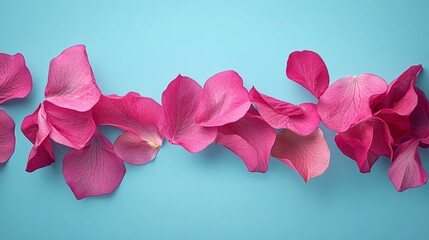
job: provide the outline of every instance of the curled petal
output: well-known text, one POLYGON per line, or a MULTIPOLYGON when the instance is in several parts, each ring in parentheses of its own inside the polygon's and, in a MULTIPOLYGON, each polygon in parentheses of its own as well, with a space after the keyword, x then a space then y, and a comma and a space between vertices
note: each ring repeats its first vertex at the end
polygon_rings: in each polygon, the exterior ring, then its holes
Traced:
POLYGON ((194 153, 202 150, 215 140, 217 132, 217 128, 209 128, 197 125, 195 121, 195 116, 199 102, 200 102, 203 90, 200 85, 190 78, 179 75, 179 76, 170 83, 167 88, 162 94, 162 104, 164 116, 164 120, 163 133, 170 143, 179 145, 183 147, 187 150, 194 153))
POLYGON ((287 77, 303 86, 318 98, 325 92, 328 87, 329 83, 329 75, 328 70, 323 60, 316 52, 304 50, 305 51, 296 51, 290 54, 287 62, 286 73, 287 77))
POLYGON ((249 100, 248 92, 243 85, 243 79, 234 71, 229 70, 229 71, 220 72, 209 78, 205 84, 203 92, 196 114, 195 119, 197 123, 202 126, 209 127, 221 126, 238 120, 244 116, 249 109, 251 104, 249 100))
POLYGON ((4 163, 9 160, 13 153, 15 149, 15 134, 14 132, 15 128, 15 124, 13 120, 4 110, 0 110, 0 144, 1 148, 0 155, 0 163, 4 163))
POLYGON ((428 176, 426 172, 422 166, 419 154, 418 153, 418 148, 419 144, 418 140, 413 140, 413 139, 399 145, 399 146, 394 153, 393 157, 393 161, 391 166, 388 171, 390 180, 398 191, 403 191, 409 188, 413 188, 421 186, 426 184, 428 176))
POLYGON ((10 99, 17 98, 23 98, 28 95, 32 88, 32 78, 30 72, 26 66, 24 57, 20 54, 10 55, 0 53, 0 104, 10 99))
POLYGON ((409 116, 406 116, 400 115, 390 109, 383 109, 379 111, 373 116, 375 116, 383 120, 387 125, 389 129, 389 131, 394 143, 398 143, 400 141, 410 133, 410 128, 411 128, 409 116))
POLYGON ((46 139, 42 139, 40 143, 34 145, 31 150, 29 156, 28 163, 27 161, 26 171, 28 172, 32 172, 40 168, 42 168, 50 165, 55 162, 55 157, 53 152, 52 147, 51 141, 49 137, 44 138, 46 139))
POLYGON ((216 143, 222 144, 242 159, 249 171, 254 172, 267 172, 271 148, 274 143, 276 135, 275 130, 270 126, 258 115, 249 111, 245 116, 236 122, 227 124, 219 128, 216 143))
POLYGON ((296 134, 289 130, 285 130, 277 134, 276 139, 271 151, 272 156, 280 160, 299 173, 306 183, 310 178, 322 175, 329 165, 330 156, 330 152, 327 144, 320 129, 316 129, 314 132, 307 136, 301 136, 296 134))
POLYGON ((66 182, 74 193, 76 198, 80 200, 87 197, 104 195, 112 193, 120 184, 125 174, 126 171, 123 160, 114 152, 112 144, 99 132, 97 131, 92 138, 88 145, 81 149, 74 149, 72 150, 64 156, 63 165, 63 172, 66 182))
POLYGON ((266 95, 260 93, 253 87, 249 93, 250 100, 257 105, 259 113, 266 122, 273 128, 284 128, 289 129, 298 134, 303 136, 308 135, 313 132, 317 128, 320 121, 320 118, 318 114, 316 105, 311 103, 305 103, 298 105, 298 106, 290 103, 284 102, 266 95))
POLYGON ((65 50, 57 57, 51 61, 49 71, 48 82, 45 91, 46 100, 60 107, 69 109, 81 112, 85 112, 89 110, 96 104, 100 97, 101 93, 96 84, 94 76, 87 56, 85 45, 76 45, 65 50))
POLYGON ((359 76, 352 76, 339 79, 330 86, 320 98, 317 109, 323 123, 330 129, 340 132, 347 130, 351 125, 356 123, 360 120, 368 118, 372 116, 371 110, 369 104, 371 97, 385 92, 387 88, 387 84, 384 80, 377 76, 369 74, 363 74, 359 76))
POLYGON ((130 132, 125 132, 117 138, 114 144, 114 149, 120 158, 124 159, 125 162, 135 165, 139 165, 147 163, 155 158, 160 148, 160 145, 153 145, 155 142, 143 140, 141 137, 134 134, 130 132))
POLYGON ((420 139, 423 144, 429 144, 429 102, 424 92, 417 88, 415 90, 418 96, 418 103, 414 110, 410 115, 411 128, 409 136, 414 139, 420 139))

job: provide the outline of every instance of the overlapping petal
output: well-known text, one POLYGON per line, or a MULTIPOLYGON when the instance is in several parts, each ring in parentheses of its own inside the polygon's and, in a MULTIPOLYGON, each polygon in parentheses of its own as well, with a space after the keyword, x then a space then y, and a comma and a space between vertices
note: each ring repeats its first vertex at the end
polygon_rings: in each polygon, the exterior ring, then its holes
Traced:
POLYGON ((246 89, 243 85, 243 79, 234 71, 229 70, 229 71, 220 72, 211 77, 206 81, 200 102, 197 109, 195 119, 200 126, 211 127, 221 126, 238 120, 244 116, 249 109, 251 102, 250 104, 248 93, 246 89))
POLYGON ((273 157, 277 158, 298 172, 306 183, 311 178, 323 174, 329 165, 330 157, 330 151, 322 132, 320 129, 316 129, 314 132, 307 136, 300 136, 289 130, 285 130, 277 134, 271 153, 273 157))
POLYGON ((63 172, 65 180, 75 195, 76 199, 82 199, 87 197, 104 195, 112 193, 120 184, 126 172, 125 166, 123 161, 115 152, 112 145, 101 133, 97 131, 92 138, 88 145, 81 149, 74 149, 72 150, 64 156, 63 165, 63 172))
POLYGON ((30 72, 26 66, 24 57, 20 54, 11 55, 0 53, 0 104, 10 99, 17 98, 23 98, 28 95, 32 88, 32 78, 30 72))
POLYGON ((60 107, 83 112, 90 110, 99 100, 101 93, 96 84, 94 76, 87 56, 85 45, 76 45, 65 50, 57 57, 51 61, 49 71, 48 82, 45 91, 46 100, 60 107))
POLYGON ((350 126, 356 123, 360 120, 368 118, 372 116, 371 109, 369 103, 371 98, 376 95, 384 93, 387 89, 387 85, 385 81, 379 77, 371 74, 363 74, 359 76, 352 76, 339 79, 330 86, 320 98, 317 109, 323 123, 330 129, 340 132, 347 130, 350 126))
POLYGON ((308 135, 313 132, 317 128, 320 121, 320 118, 318 114, 316 105, 311 103, 304 103, 297 106, 293 104, 281 101, 272 97, 260 93, 253 87, 249 93, 249 97, 252 103, 256 104, 259 112, 263 119, 273 128, 284 128, 289 129, 298 134, 303 136, 308 135))
POLYGON ((424 145, 429 145, 429 102, 424 92, 417 88, 415 90, 418 96, 418 103, 414 110, 410 115, 411 128, 410 132, 409 137, 415 139, 419 139, 424 145))
POLYGON ((260 117, 255 109, 252 107, 245 116, 238 121, 219 127, 216 143, 222 144, 242 159, 249 171, 254 172, 266 172, 268 169, 268 165, 271 149, 274 143, 276 136, 275 130, 260 117))
POLYGON ((194 153, 202 150, 214 141, 217 133, 217 129, 197 125, 195 120, 197 109, 202 97, 203 91, 200 85, 190 78, 179 75, 171 82, 162 94, 162 105, 164 117, 163 133, 170 143, 179 145, 183 147, 187 150, 194 153))
POLYGON ((325 92, 328 87, 329 83, 329 75, 328 70, 322 58, 316 53, 312 51, 305 50, 303 51, 298 51, 292 52, 289 56, 287 63, 286 72, 287 77, 303 86, 318 98, 325 92))
POLYGON ((0 163, 4 163, 9 160, 13 153, 15 149, 15 134, 14 132, 15 128, 15 124, 13 120, 5 111, 0 109, 0 144, 1 148, 0 155, 0 163))

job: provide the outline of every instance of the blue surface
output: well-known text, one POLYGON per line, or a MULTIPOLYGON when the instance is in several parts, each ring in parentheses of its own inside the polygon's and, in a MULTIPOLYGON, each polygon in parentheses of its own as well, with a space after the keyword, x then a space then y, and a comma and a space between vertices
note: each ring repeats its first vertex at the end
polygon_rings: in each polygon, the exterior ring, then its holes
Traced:
MULTIPOLYGON (((254 85, 262 92, 293 103, 316 100, 305 89, 285 78, 285 63, 289 53, 295 50, 310 49, 320 53, 329 68, 332 81, 343 76, 371 72, 384 78, 389 82, 411 65, 420 63, 429 67, 429 26, 428 1, 257 1, 216 1, 204 3, 200 1, 116 1, 32 1, 2 0, 0 4, 0 52, 24 54, 34 82, 34 89, 27 99, 10 102, 3 106, 20 126, 24 116, 33 112, 42 100, 50 60, 67 47, 81 43, 87 45, 88 54, 99 85, 104 93, 124 94, 132 90, 158 100, 167 85, 178 73, 192 77, 200 83, 219 71, 233 69, 241 73, 247 87, 254 85)), ((383 159, 375 165, 371 174, 360 174, 354 162, 342 155, 333 142, 334 133, 323 128, 332 151, 331 164, 325 174, 305 184, 299 175, 277 160, 271 159, 268 174, 249 173, 239 158, 220 146, 212 146, 200 153, 193 155, 178 147, 166 143, 153 163, 138 167, 127 165, 127 174, 117 191, 109 196, 77 201, 63 179, 60 159, 53 165, 30 174, 24 171, 31 146, 17 127, 17 150, 8 163, 0 167, 0 239, 272 239, 428 239, 429 186, 397 193, 388 178, 389 160, 383 159)), ((429 74, 424 70, 417 84, 429 94, 429 74)), ((55 145, 56 158, 61 159, 68 149, 55 145)), ((111 128, 102 128, 112 141, 119 132, 111 128)), ((429 169, 428 151, 421 151, 423 164, 429 169)))

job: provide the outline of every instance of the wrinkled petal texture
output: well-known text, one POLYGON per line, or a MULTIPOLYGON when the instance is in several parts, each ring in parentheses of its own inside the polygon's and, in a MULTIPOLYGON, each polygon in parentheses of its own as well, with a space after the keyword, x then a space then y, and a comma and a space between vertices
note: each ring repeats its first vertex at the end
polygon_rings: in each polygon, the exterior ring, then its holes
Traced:
POLYGON ((171 82, 162 94, 162 104, 164 116, 164 120, 163 133, 170 143, 180 145, 190 152, 195 153, 201 151, 215 140, 217 132, 217 128, 209 128, 197 125, 195 121, 196 112, 203 93, 203 90, 199 84, 190 78, 180 75, 171 82))
POLYGON ((328 87, 329 83, 329 75, 328 70, 322 58, 316 53, 312 51, 305 50, 303 51, 298 51, 292 52, 289 56, 287 63, 286 72, 287 77, 292 80, 298 83, 311 92, 315 97, 319 98, 325 92, 328 87))
POLYGON ((236 122, 219 127, 216 143, 222 144, 242 159, 249 171, 254 172, 267 172, 271 148, 273 146, 276 136, 275 130, 269 125, 259 116, 249 111, 245 116, 236 122))
POLYGON ((323 123, 330 129, 340 132, 347 130, 350 126, 356 123, 360 120, 368 118, 372 116, 371 110, 369 104, 370 98, 375 95, 380 94, 385 92, 387 88, 387 84, 384 80, 377 76, 369 74, 363 74, 359 76, 352 76, 339 79, 331 85, 321 97, 320 97, 317 109, 323 123))
POLYGON ((1 148, 0 153, 0 163, 4 163, 9 160, 13 153, 15 149, 15 134, 14 132, 15 128, 15 124, 13 120, 4 110, 0 110, 0 144, 1 148))
POLYGON ((27 96, 30 92, 32 88, 32 78, 30 72, 26 66, 24 57, 19 53, 11 56, 6 54, 0 53, 0 104, 10 99, 17 98, 23 98, 27 96))
POLYGON ((96 132, 87 146, 79 150, 75 149, 72 150, 64 156, 63 165, 63 172, 65 180, 75 195, 76 199, 82 199, 87 197, 104 195, 112 193, 120 184, 125 174, 126 171, 123 160, 114 152, 112 144, 99 132, 96 132))
POLYGON ((290 103, 284 102, 266 95, 259 93, 254 87, 249 91, 249 95, 251 102, 257 105, 259 113, 266 122, 273 128, 284 128, 289 129, 297 134, 305 136, 310 134, 316 130, 320 121, 320 118, 318 114, 316 105, 311 103, 305 103, 298 105, 298 106, 290 103))
POLYGON ((243 85, 243 79, 234 71, 229 70, 229 71, 220 72, 211 77, 206 81, 201 99, 196 112, 195 119, 198 125, 209 127, 221 126, 238 120, 244 116, 249 109, 251 102, 250 104, 248 93, 246 89, 243 85))
POLYGON ((85 46, 81 45, 77 45, 64 50, 60 55, 51 61, 49 71, 48 82, 45 91, 46 100, 60 107, 82 112, 90 110, 99 100, 101 93, 96 84, 95 80, 87 55, 85 46))
POLYGON ((392 157, 392 151, 391 144, 394 142, 390 135, 388 127, 382 120, 374 116, 372 119, 364 120, 350 127, 347 131, 338 133, 335 137, 335 141, 339 149, 347 156, 356 161, 359 168, 362 173, 370 172, 372 166, 377 160, 379 156, 392 157))
POLYGON ((412 188, 418 187, 426 184, 428 176, 426 172, 422 166, 420 158, 418 151, 419 142, 416 140, 409 140, 409 141, 402 143, 396 150, 393 156, 393 161, 391 166, 388 171, 390 180, 398 191, 403 191, 407 189, 412 188))
POLYGON ((314 132, 307 136, 300 136, 289 130, 285 130, 277 134, 277 136, 271 152, 272 156, 280 160, 298 172, 306 183, 311 178, 323 174, 329 165, 330 157, 330 151, 322 132, 320 129, 316 129, 314 132))
POLYGON ((163 122, 163 113, 161 105, 152 99, 140 96, 138 93, 131 92, 123 97, 113 96, 101 96, 100 100, 93 109, 93 116, 97 124, 115 126, 126 132, 118 138, 115 143, 115 150, 119 156, 129 163, 134 165, 147 163, 155 158, 157 153, 162 145, 163 141, 163 137, 161 133, 161 129, 163 122))

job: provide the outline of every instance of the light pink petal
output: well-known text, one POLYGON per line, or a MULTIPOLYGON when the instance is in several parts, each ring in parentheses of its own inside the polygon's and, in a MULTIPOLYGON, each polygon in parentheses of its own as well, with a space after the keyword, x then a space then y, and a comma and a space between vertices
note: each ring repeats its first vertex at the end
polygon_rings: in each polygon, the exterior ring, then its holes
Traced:
POLYGON ((362 173, 370 172, 372 166, 377 161, 379 156, 383 156, 392 157, 392 150, 391 145, 393 142, 387 125, 381 119, 374 117, 367 120, 364 120, 350 127, 347 131, 338 133, 335 137, 335 140, 339 149, 347 156, 356 161, 359 168, 362 173))
POLYGON ((259 113, 268 124, 274 128, 284 128, 289 129, 298 134, 303 136, 311 134, 317 128, 320 121, 320 118, 318 114, 316 105, 311 103, 305 103, 298 105, 298 106, 290 103, 284 102, 266 95, 260 93, 253 87, 249 93, 249 97, 252 102, 257 105, 259 113))
POLYGON ((423 144, 429 144, 429 102, 424 92, 417 88, 415 90, 418 96, 418 103, 414 110, 410 115, 411 129, 409 136, 414 139, 420 139, 423 144))
POLYGON ((51 127, 50 135, 51 139, 58 143, 72 148, 79 149, 85 146, 88 141, 89 141, 96 130, 96 126, 92 116, 92 111, 80 112, 73 110, 59 107, 49 102, 45 101, 43 104, 46 112, 47 119, 51 127))
POLYGON ((65 50, 57 57, 51 61, 49 71, 48 82, 45 91, 46 100, 60 107, 83 112, 90 110, 99 100, 101 93, 96 84, 94 76, 87 56, 85 45, 76 45, 65 50))
POLYGON ((167 88, 162 94, 162 105, 164 113, 164 120, 163 133, 170 143, 179 145, 183 147, 187 150, 194 153, 202 150, 215 140, 217 132, 217 128, 209 128, 201 126, 197 126, 195 120, 195 116, 199 102, 200 102, 203 90, 200 85, 190 78, 179 75, 179 76, 170 83, 167 88))
MULTIPOLYGON (((163 122, 163 114, 161 105, 152 99, 150 98, 140 96, 139 93, 131 92, 123 97, 115 96, 101 96, 100 100, 93 109, 93 117, 97 124, 102 125, 109 125, 117 127, 138 137, 141 144, 145 143, 146 146, 151 146, 152 150, 148 156, 146 151, 140 153, 141 157, 142 161, 152 160, 155 156, 151 154, 156 151, 157 153, 163 142, 163 137, 161 133, 161 129, 163 122)), ((125 161, 129 162, 133 162, 133 160, 124 158, 125 161)))
POLYGON ((305 51, 296 51, 290 54, 287 63, 286 70, 286 74, 288 78, 298 83, 307 89, 315 96, 318 98, 323 94, 328 87, 329 83, 329 77, 328 70, 322 58, 316 53, 312 51, 303 50, 305 51))
POLYGON ((55 157, 52 148, 51 141, 49 137, 44 138, 46 139, 42 139, 40 143, 34 145, 30 152, 29 157, 27 164, 26 171, 28 172, 32 172, 40 168, 42 168, 50 165, 55 162, 55 157))
POLYGON ((369 104, 370 98, 375 95, 385 92, 387 88, 387 84, 384 80, 377 76, 369 74, 363 74, 359 76, 352 76, 339 79, 331 85, 319 99, 318 108, 318 112, 323 123, 329 128, 338 132, 342 132, 348 129, 350 125, 357 123, 360 120, 368 118, 372 116, 371 110, 369 104))
POLYGON ((9 160, 13 153, 15 149, 15 134, 14 132, 15 128, 15 124, 13 120, 5 111, 0 109, 0 144, 1 148, 0 153, 0 163, 4 163, 9 160))
POLYGON ((153 145, 157 143, 155 142, 147 141, 142 139, 141 137, 129 132, 125 132, 117 138, 114 144, 114 149, 118 156, 122 158, 127 163, 135 165, 139 165, 147 163, 155 158, 160 148, 160 145, 153 145))
POLYGON ((63 172, 65 180, 75 195, 77 199, 82 199, 86 197, 105 195, 113 192, 120 184, 124 176, 126 171, 123 160, 114 152, 112 144, 99 132, 97 131, 87 146, 79 150, 75 149, 72 150, 64 156, 63 165, 63 172))
POLYGON ((388 171, 390 180, 398 191, 403 191, 409 188, 413 188, 421 186, 426 184, 428 176, 426 172, 422 166, 420 158, 418 151, 419 142, 416 140, 410 140, 403 143, 398 147, 394 153, 393 157, 393 161, 391 166, 388 171))
POLYGON ((32 88, 32 78, 30 72, 26 66, 24 57, 20 54, 10 55, 0 53, 0 104, 10 99, 17 98, 23 98, 27 96, 30 92, 32 88))
POLYGON ((395 80, 390 84, 386 94, 381 95, 374 100, 372 104, 373 112, 379 111, 383 109, 390 109, 394 112, 400 115, 405 116, 409 115, 417 105, 417 95, 414 89, 415 87, 416 79, 418 75, 422 69, 422 65, 416 65, 412 66, 403 73, 395 80))
POLYGON ((307 136, 301 136, 296 134, 289 130, 285 130, 277 134, 277 136, 271 152, 272 156, 279 159, 290 167, 298 172, 306 183, 310 178, 322 175, 329 165, 330 157, 330 151, 326 142, 320 129, 316 129, 314 132, 307 136))
POLYGON ((251 110, 245 116, 236 122, 219 127, 216 142, 218 144, 222 144, 242 159, 249 171, 254 172, 267 172, 271 148, 274 143, 276 136, 275 130, 269 125, 258 115, 253 114, 251 110))
POLYGON ((221 126, 238 120, 244 116, 249 109, 251 102, 250 104, 248 93, 246 89, 243 85, 243 79, 234 71, 230 70, 228 71, 220 72, 211 77, 206 81, 201 99, 195 117, 197 124, 208 127, 221 126))

